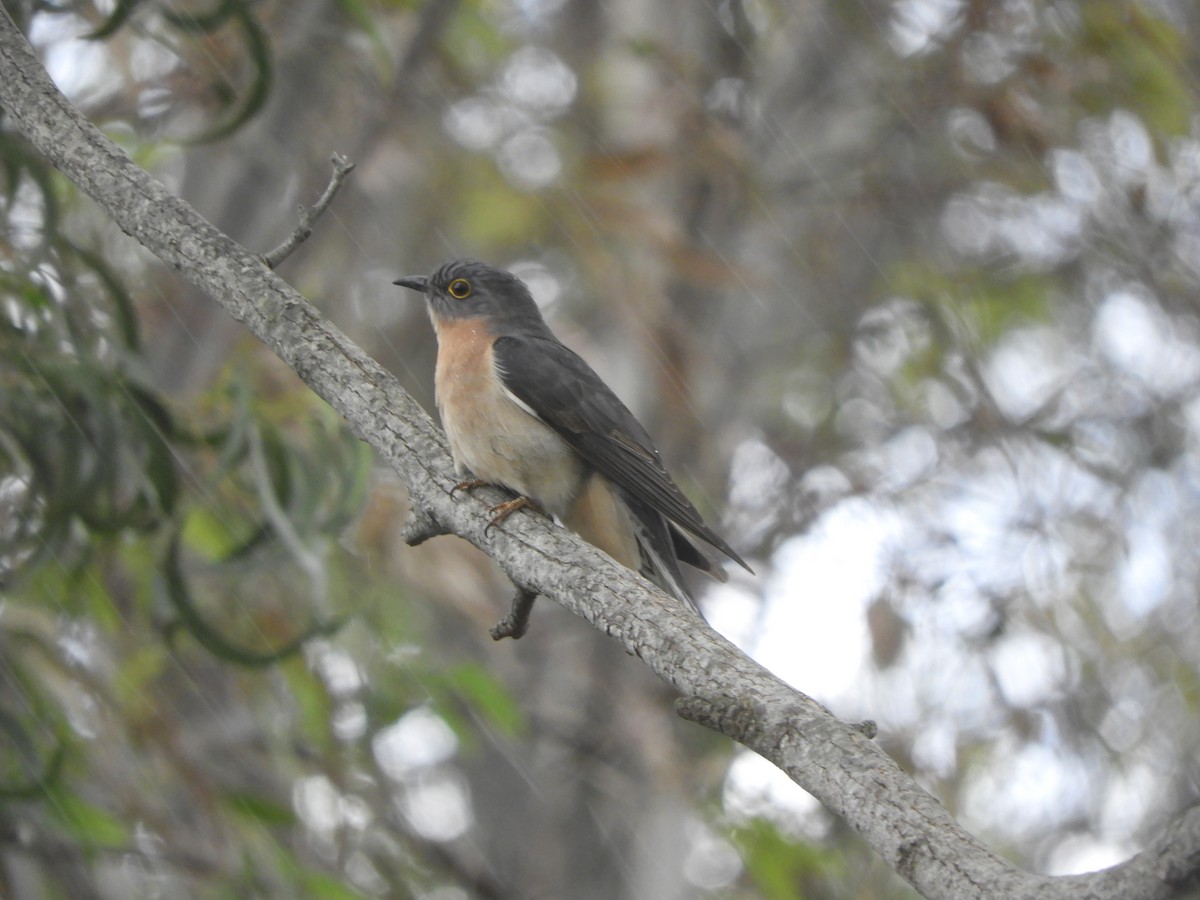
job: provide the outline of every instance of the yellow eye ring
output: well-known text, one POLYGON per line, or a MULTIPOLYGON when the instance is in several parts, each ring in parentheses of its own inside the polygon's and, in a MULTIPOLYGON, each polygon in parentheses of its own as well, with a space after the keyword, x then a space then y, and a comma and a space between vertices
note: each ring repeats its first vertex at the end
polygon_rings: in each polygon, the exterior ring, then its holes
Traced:
POLYGON ((466 279, 458 278, 450 282, 447 288, 448 293, 456 299, 463 300, 470 296, 472 291, 470 283, 466 279))

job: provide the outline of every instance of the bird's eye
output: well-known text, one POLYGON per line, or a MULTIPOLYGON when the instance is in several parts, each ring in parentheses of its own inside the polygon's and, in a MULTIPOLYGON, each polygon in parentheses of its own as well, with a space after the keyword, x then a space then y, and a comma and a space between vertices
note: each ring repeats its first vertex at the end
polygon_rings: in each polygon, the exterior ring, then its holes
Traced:
POLYGON ((465 299, 471 295, 471 285, 466 279, 458 278, 450 282, 447 288, 448 293, 453 297, 460 300, 465 299))

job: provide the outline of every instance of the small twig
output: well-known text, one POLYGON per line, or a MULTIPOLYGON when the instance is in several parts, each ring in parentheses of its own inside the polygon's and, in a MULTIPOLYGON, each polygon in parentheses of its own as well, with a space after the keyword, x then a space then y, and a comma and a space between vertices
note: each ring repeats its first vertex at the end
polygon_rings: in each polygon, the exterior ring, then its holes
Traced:
POLYGON ((533 604, 537 596, 536 592, 517 586, 517 592, 513 598, 509 613, 495 626, 489 632, 494 640, 498 641, 507 637, 517 640, 526 633, 533 604))
POLYGON ((355 166, 339 154, 334 154, 330 161, 333 167, 333 174, 325 190, 312 207, 308 208, 301 206, 299 223, 291 235, 279 247, 262 256, 267 267, 274 269, 285 259, 305 240, 311 235, 314 224, 331 203, 342 183, 355 166))
POLYGON ((425 510, 413 507, 402 531, 402 537, 409 546, 417 546, 431 538, 451 533, 443 525, 431 516, 425 510))

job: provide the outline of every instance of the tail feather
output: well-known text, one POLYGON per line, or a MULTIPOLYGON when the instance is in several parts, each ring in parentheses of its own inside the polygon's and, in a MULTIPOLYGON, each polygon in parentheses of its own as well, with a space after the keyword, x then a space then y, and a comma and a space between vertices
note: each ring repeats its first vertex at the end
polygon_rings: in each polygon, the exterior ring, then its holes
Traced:
MULTIPOLYGON (((641 504, 625 500, 634 522, 638 547, 641 558, 640 573, 678 599, 699 611, 699 607, 684 581, 680 567, 679 543, 682 538, 661 514, 641 504)), ((683 554, 682 559, 691 565, 691 558, 700 553, 692 546, 690 552, 683 554)))
POLYGON ((729 577, 727 573, 720 563, 713 560, 682 531, 673 524, 668 522, 668 528, 675 553, 677 559, 705 573, 721 583, 727 582, 729 577))

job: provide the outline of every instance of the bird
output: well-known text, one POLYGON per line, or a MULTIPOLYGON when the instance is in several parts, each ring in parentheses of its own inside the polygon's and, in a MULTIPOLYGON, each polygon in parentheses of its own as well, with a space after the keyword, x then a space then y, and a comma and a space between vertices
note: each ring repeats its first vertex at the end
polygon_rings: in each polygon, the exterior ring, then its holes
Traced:
POLYGON ((456 259, 442 264, 430 276, 404 276, 393 283, 423 294, 436 337, 435 399, 460 481, 453 491, 491 484, 507 489, 516 497, 491 508, 491 525, 497 526, 518 509, 531 506, 551 516, 625 566, 640 573, 679 600, 699 609, 681 574, 680 561, 725 581, 725 573, 697 544, 707 544, 751 572, 750 567, 704 519, 670 476, 650 436, 623 402, 580 356, 560 342, 550 329, 525 283, 510 272, 473 259, 456 259))

